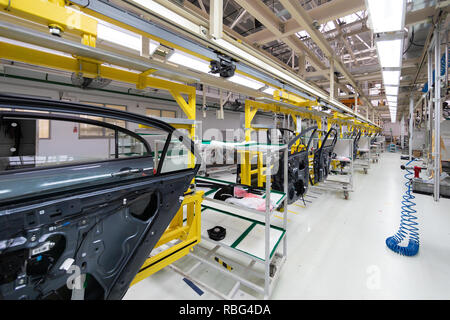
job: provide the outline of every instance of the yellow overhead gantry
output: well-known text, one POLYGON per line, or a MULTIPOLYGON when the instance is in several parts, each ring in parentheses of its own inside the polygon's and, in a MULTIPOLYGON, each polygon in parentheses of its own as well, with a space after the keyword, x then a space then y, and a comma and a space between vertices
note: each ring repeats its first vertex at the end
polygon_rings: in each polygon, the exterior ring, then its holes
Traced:
MULTIPOLYGON (((245 102, 245 121, 244 125, 245 135, 245 142, 251 142, 251 132, 263 129, 252 126, 252 122, 257 112, 262 111, 271 112, 279 114, 291 115, 295 125, 297 124, 297 116, 307 119, 311 119, 317 122, 318 127, 321 127, 321 117, 310 112, 311 108, 320 104, 316 101, 308 100, 289 93, 283 90, 276 90, 274 93, 274 100, 268 103, 247 99, 245 102)), ((241 163, 241 184, 251 185, 251 179, 252 175, 257 174, 257 187, 262 187, 266 178, 264 172, 266 169, 263 164, 263 156, 261 152, 253 151, 240 151, 241 163), (252 161, 255 156, 257 157, 257 168, 252 170, 252 161)), ((293 146, 291 152, 300 146, 298 144, 293 146)), ((297 135, 299 132, 295 132, 297 135)))
MULTIPOLYGON (((268 130, 266 129, 252 126, 252 122, 258 111, 263 111, 281 114, 290 115, 292 118, 297 128, 297 115, 304 119, 310 119, 316 121, 319 133, 318 132, 319 140, 322 135, 322 118, 326 115, 313 110, 312 106, 318 106, 319 102, 302 98, 294 94, 281 90, 275 90, 273 94, 274 102, 266 102, 251 100, 245 100, 245 141, 249 142, 251 139, 251 132, 259 130, 268 130)), ((251 185, 252 181, 251 176, 257 174, 257 187, 262 187, 265 180, 263 161, 261 152, 253 151, 240 151, 241 161, 241 183, 251 185), (256 169, 252 169, 252 160, 257 156, 256 169)), ((330 115, 327 115, 327 131, 334 125, 339 127, 340 138, 343 137, 342 125, 347 126, 347 131, 351 131, 357 128, 361 130, 366 134, 370 133, 374 133, 379 130, 377 127, 364 123, 356 119, 352 116, 345 115, 337 111, 333 111, 330 115)), ((293 152, 299 147, 299 143, 295 146, 293 146, 291 152, 293 152)), ((294 133, 299 135, 299 132, 294 133)))

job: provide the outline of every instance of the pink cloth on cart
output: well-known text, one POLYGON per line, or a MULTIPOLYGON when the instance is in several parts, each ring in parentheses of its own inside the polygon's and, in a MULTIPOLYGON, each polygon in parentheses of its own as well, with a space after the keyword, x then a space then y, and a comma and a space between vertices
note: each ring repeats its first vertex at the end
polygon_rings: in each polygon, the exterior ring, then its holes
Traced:
MULTIPOLYGON (((234 187, 234 197, 228 198, 224 201, 230 203, 254 209, 258 211, 264 212, 266 209, 266 200, 260 196, 249 192, 241 188, 234 187)), ((273 208, 273 204, 270 205, 270 210, 274 209, 273 208)))

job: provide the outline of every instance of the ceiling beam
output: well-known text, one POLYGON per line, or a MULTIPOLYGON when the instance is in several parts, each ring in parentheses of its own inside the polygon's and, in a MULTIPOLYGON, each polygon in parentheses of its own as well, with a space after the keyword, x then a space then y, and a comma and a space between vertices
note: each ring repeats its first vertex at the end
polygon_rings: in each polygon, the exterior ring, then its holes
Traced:
MULTIPOLYGON (((365 9, 365 4, 364 0, 334 0, 307 11, 312 20, 316 20, 320 24, 325 23, 331 20, 337 19, 361 10, 365 9)), ((275 40, 274 34, 267 30, 263 30, 245 37, 252 43, 266 43, 275 40)), ((304 30, 295 19, 290 19, 284 23, 285 32, 284 36, 294 35, 296 33, 304 30)), ((255 1, 247 1, 250 2, 257 2, 255 1)))
POLYGON ((318 46, 327 57, 330 60, 334 60, 334 64, 337 70, 348 80, 350 85, 354 88, 364 102, 369 106, 373 108, 373 106, 370 101, 366 98, 364 93, 358 86, 356 82, 351 74, 342 63, 339 57, 336 57, 333 50, 328 42, 320 31, 314 28, 312 19, 308 14, 306 10, 301 6, 299 2, 292 0, 280 0, 283 6, 288 10, 291 15, 309 34, 311 38, 318 46))
MULTIPOLYGON (((283 25, 279 18, 275 14, 273 11, 262 2, 257 1, 235 0, 240 6, 259 21, 273 34, 280 37, 284 34, 283 25)), ((282 40, 283 42, 299 55, 306 54, 311 65, 318 70, 325 70, 329 68, 321 61, 313 51, 309 48, 295 35, 290 35, 282 40)), ((337 84, 344 92, 350 93, 350 91, 345 85, 337 84)), ((327 72, 324 77, 329 78, 329 74, 327 72)))
POLYGON ((348 52, 355 63, 357 66, 359 63, 357 59, 350 45, 347 40, 344 36, 341 29, 339 22, 340 21, 334 20, 333 19, 333 23, 338 32, 338 36, 339 38, 343 43, 347 51, 348 52))
POLYGON ((230 29, 233 29, 236 25, 236 24, 240 22, 240 21, 247 12, 245 9, 243 9, 236 19, 233 22, 230 26, 230 29))
MULTIPOLYGON (((311 18, 321 24, 365 9, 365 5, 364 0, 334 0, 307 11, 311 18)), ((431 21, 430 17, 434 15, 435 9, 434 5, 425 8, 406 13, 405 22, 405 26, 413 25, 431 21)), ((265 43, 276 40, 278 38, 268 30, 266 29, 254 33, 246 37, 247 40, 252 43, 265 43)), ((292 18, 285 22, 285 35, 283 36, 291 35, 304 30, 305 29, 292 18)), ((363 30, 361 32, 370 30, 365 25, 363 30)), ((346 25, 350 26, 351 24, 346 25)))

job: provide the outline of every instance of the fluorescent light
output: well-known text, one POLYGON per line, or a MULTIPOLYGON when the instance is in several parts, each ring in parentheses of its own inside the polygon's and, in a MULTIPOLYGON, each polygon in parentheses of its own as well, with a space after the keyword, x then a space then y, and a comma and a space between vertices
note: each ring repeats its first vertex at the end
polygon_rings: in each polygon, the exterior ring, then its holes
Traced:
POLYGON ((174 48, 174 52, 172 54, 168 59, 168 61, 177 64, 182 65, 189 68, 190 69, 202 72, 207 73, 210 71, 210 64, 209 62, 196 57, 192 55, 188 54, 174 48))
POLYGON ((397 102, 398 97, 396 96, 388 96, 387 95, 386 100, 392 102, 397 102))
POLYGON ((388 100, 388 105, 391 106, 397 106, 397 100, 388 100))
POLYGON ((252 79, 248 77, 237 74, 235 74, 235 75, 229 78, 228 79, 228 80, 237 84, 238 84, 249 87, 253 89, 257 90, 265 86, 265 84, 256 80, 252 79))
POLYGON ((176 24, 186 29, 196 31, 198 34, 200 31, 200 27, 182 16, 167 8, 153 0, 132 0, 135 2, 155 13, 159 15, 158 16, 171 21, 176 24))
POLYGON ((383 78, 383 82, 385 86, 398 86, 400 81, 400 71, 383 71, 382 74, 383 78))
POLYGON ((271 87, 269 87, 264 90, 262 91, 265 93, 270 95, 274 95, 273 94, 276 89, 271 87))
POLYGON ((395 86, 386 86, 385 88, 385 92, 386 96, 396 96, 398 95, 399 87, 395 86))
POLYGON ((388 32, 399 31, 403 30, 404 26, 406 6, 406 0, 366 0, 367 7, 369 12, 370 26, 373 30, 374 33, 388 32))
POLYGON ((382 40, 376 41, 377 48, 379 61, 382 68, 401 68, 403 43, 402 39, 395 39, 393 40, 382 40))
POLYGON ((142 46, 141 35, 135 35, 137 36, 132 35, 128 32, 122 31, 102 24, 98 24, 97 31, 97 37, 99 38, 125 47, 140 51, 142 46))
POLYGON ((152 56, 153 54, 159 46, 160 44, 160 43, 151 39, 150 38, 149 45, 149 55, 152 56))

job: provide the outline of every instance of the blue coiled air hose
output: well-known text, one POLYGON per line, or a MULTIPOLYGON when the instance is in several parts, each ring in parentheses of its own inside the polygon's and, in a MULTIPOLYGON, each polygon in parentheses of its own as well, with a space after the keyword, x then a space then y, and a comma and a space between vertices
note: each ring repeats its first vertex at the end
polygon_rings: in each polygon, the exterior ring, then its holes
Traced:
POLYGON ((413 173, 407 166, 416 159, 412 159, 405 166, 401 166, 408 172, 403 176, 408 180, 405 184, 406 188, 405 194, 402 196, 403 200, 402 202, 401 221, 399 230, 395 235, 387 238, 386 243, 387 247, 393 251, 402 255, 409 256, 413 256, 417 254, 419 249, 419 238, 417 218, 414 214, 418 211, 413 208, 416 204, 412 200, 415 198, 412 194, 412 183, 413 173), (408 246, 401 246, 400 243, 404 240, 408 240, 408 246))

